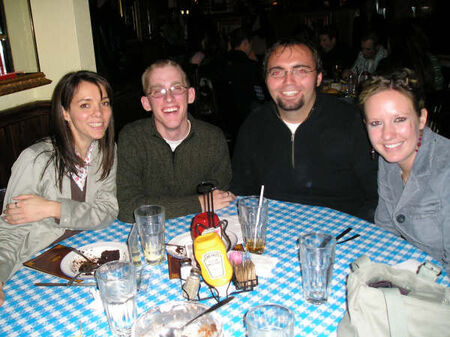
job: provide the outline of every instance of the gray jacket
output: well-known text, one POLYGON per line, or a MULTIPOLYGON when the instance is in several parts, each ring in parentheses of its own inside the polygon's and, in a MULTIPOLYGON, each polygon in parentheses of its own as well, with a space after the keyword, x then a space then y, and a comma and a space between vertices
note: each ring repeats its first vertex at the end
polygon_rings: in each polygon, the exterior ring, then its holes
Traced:
POLYGON ((39 142, 24 150, 12 167, 12 172, 5 197, 4 207, 16 196, 22 194, 35 194, 47 199, 61 202, 61 216, 59 224, 52 217, 36 222, 19 225, 11 225, 0 219, 0 281, 5 282, 19 269, 22 263, 30 258, 36 253, 45 248, 64 233, 66 229, 76 229, 80 230, 104 228, 111 224, 118 215, 118 205, 116 197, 116 159, 108 177, 104 181, 99 181, 101 174, 101 156, 96 145, 93 150, 91 164, 88 169, 87 187, 85 202, 71 200, 70 178, 66 176, 63 180, 63 188, 61 193, 56 183, 54 161, 50 164, 42 178, 40 177, 54 147, 48 142, 39 142))
POLYGON ((389 163, 380 157, 379 164, 378 183, 379 201, 375 216, 375 223, 380 226, 404 238, 442 263, 446 271, 450 276, 450 144, 449 140, 432 132, 429 128, 424 128, 422 144, 415 159, 411 173, 405 186, 400 175, 400 169, 398 165, 389 163))

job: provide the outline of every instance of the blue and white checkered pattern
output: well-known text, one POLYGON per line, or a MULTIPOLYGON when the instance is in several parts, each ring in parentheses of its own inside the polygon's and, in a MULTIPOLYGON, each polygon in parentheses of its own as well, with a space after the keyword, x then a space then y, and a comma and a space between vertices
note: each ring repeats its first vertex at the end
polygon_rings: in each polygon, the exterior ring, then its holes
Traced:
MULTIPOLYGON (((226 336, 245 336, 243 317, 250 307, 264 303, 276 303, 289 307, 295 314, 295 328, 296 336, 335 336, 337 326, 345 311, 345 280, 348 273, 350 263, 363 254, 368 254, 373 261, 390 264, 395 264, 411 259, 422 261, 429 259, 427 255, 401 239, 363 220, 326 208, 308 206, 270 200, 266 250, 265 254, 277 257, 279 261, 271 278, 260 278, 258 287, 252 292, 237 294, 235 300, 217 311, 223 318, 226 336), (300 234, 317 230, 337 235, 349 226, 354 228, 344 239, 355 234, 361 234, 359 238, 336 246, 336 260, 328 303, 317 306, 305 302, 302 292, 300 270, 297 248, 297 239, 300 234)), ((78 287, 33 287, 34 282, 60 282, 60 279, 24 267, 5 285, 6 301, 0 309, 0 336, 111 336, 105 314, 89 307, 93 299, 88 288, 78 287)), ((179 280, 169 280, 167 262, 159 266, 150 267, 151 277, 149 290, 137 293, 138 315, 153 307, 171 301, 182 301, 179 280)), ((101 241, 116 241, 125 242, 131 226, 117 221, 107 229, 96 231, 87 231, 65 240, 63 244, 74 247, 80 247, 90 243, 101 241)), ((178 235, 188 231, 192 215, 167 221, 166 226, 166 242, 178 235)), ((236 214, 236 207, 229 207, 218 212, 221 219, 236 214)), ((447 286, 450 284, 448 277, 439 276, 438 282, 447 286)), ((206 304, 213 304, 212 299, 206 304)))

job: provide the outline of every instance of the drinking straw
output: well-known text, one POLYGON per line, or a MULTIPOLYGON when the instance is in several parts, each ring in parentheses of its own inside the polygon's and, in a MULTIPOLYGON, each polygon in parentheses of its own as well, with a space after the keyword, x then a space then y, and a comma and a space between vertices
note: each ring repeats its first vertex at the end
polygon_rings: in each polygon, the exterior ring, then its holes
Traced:
POLYGON ((263 202, 264 189, 264 185, 262 185, 261 188, 259 200, 258 205, 256 220, 256 224, 254 240, 254 245, 256 245, 256 242, 257 228, 259 224, 260 220, 261 210, 263 202))
POLYGON ((258 205, 256 221, 256 224, 260 223, 259 222, 261 210, 262 205, 263 201, 264 189, 264 185, 262 185, 261 188, 259 200, 258 205))

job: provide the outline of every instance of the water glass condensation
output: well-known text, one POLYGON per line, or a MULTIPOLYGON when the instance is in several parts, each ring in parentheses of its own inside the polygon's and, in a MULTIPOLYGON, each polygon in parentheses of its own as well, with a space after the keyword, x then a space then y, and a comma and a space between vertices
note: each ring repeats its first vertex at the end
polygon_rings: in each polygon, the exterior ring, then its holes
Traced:
POLYGON ((272 304, 263 304, 250 309, 245 316, 245 321, 248 337, 294 337, 294 315, 291 310, 280 305, 272 304))
POLYGON ((261 206, 259 209, 259 197, 255 196, 248 197, 244 197, 238 201, 238 207, 239 221, 241 225, 241 229, 244 242, 246 248, 250 253, 262 254, 265 250, 267 222, 268 216, 268 200, 264 198, 261 206))
POLYGON ((126 262, 112 261, 103 265, 96 270, 95 276, 100 294, 111 332, 115 336, 126 337, 132 335, 132 327, 137 317, 136 296, 136 279, 134 267, 132 263, 126 262))
POLYGON ((307 301, 314 304, 320 304, 327 301, 329 288, 332 278, 333 269, 335 254, 336 241, 334 237, 326 233, 313 232, 299 237, 299 257, 301 265, 301 270, 303 290, 304 296, 307 301))
POLYGON ((165 224, 165 211, 164 207, 156 205, 142 205, 134 211, 135 218, 138 228, 140 238, 143 249, 145 259, 148 264, 153 265, 159 264, 165 260, 165 240, 164 236, 165 224))

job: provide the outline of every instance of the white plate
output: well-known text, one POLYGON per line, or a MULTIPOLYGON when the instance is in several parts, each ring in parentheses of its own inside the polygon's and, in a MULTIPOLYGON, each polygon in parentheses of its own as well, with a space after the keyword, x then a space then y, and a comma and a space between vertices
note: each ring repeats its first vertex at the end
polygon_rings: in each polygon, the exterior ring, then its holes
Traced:
MULTIPOLYGON (((86 245, 78 249, 89 258, 94 259, 100 258, 102 252, 106 250, 119 250, 120 255, 119 260, 122 261, 129 261, 128 249, 126 244, 117 242, 97 242, 92 244, 86 245)), ((82 263, 86 261, 83 257, 74 252, 70 252, 63 258, 61 262, 60 267, 63 273, 69 277, 74 277, 78 273, 78 269, 82 263)), ((92 278, 94 275, 80 275, 79 277, 80 279, 87 278, 92 278)))
MULTIPOLYGON (((190 231, 177 236, 167 243, 180 246, 185 246, 187 251, 192 251, 192 245, 193 243, 190 231)), ((170 246, 166 246, 167 253, 173 257, 180 259, 184 259, 187 258, 187 253, 183 254, 176 251, 178 247, 170 246)), ((237 237, 235 233, 227 230, 227 234, 230 240, 231 245, 229 250, 233 249, 237 242, 237 237)))

